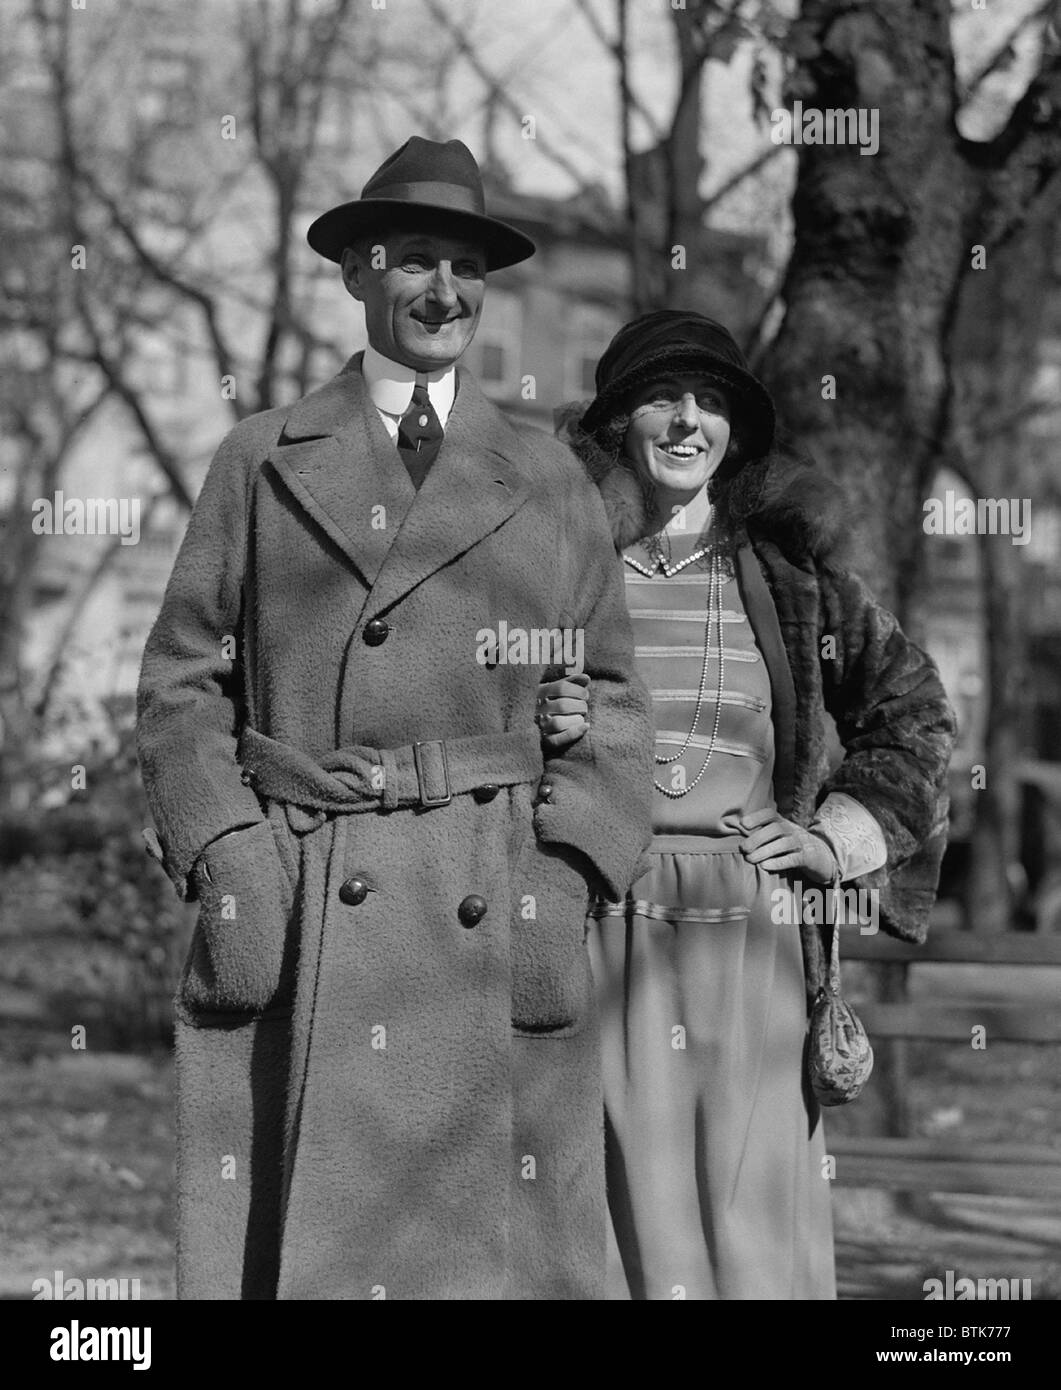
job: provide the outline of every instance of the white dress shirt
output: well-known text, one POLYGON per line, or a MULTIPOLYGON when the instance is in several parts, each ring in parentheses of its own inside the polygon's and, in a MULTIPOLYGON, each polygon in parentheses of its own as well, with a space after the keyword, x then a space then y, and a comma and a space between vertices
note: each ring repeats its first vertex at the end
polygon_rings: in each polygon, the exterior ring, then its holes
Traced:
MULTIPOLYGON (((413 369, 385 357, 369 344, 365 350, 362 365, 362 372, 371 398, 392 439, 397 440, 400 419, 410 405, 418 373, 413 369)), ((456 372, 454 364, 444 368, 419 375, 426 376, 428 396, 441 425, 445 429, 454 402, 456 390, 456 372)))

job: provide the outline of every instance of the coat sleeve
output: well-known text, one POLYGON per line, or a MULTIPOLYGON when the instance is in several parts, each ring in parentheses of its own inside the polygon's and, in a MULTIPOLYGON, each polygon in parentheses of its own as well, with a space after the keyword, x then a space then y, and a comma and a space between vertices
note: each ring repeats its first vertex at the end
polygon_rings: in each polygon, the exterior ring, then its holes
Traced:
POLYGON ((879 892, 881 926, 891 934, 917 941, 924 940, 946 838, 948 804, 946 778, 957 725, 933 660, 904 635, 894 615, 876 603, 859 577, 843 570, 822 571, 822 671, 825 702, 845 751, 842 761, 821 788, 821 800, 831 793, 846 793, 872 814, 883 832, 888 856, 886 865, 854 881, 879 892), (825 642, 834 637, 835 651, 825 642))
POLYGON ((237 428, 223 442, 212 463, 193 512, 144 653, 137 696, 137 750, 148 803, 161 841, 164 867, 182 898, 193 895, 188 874, 204 848, 224 833, 265 820, 256 794, 242 782, 235 754, 243 714, 242 639, 243 578, 247 545, 249 469, 245 465, 246 447, 237 428))
POLYGON ((620 899, 643 868, 642 855, 651 837, 652 729, 649 695, 635 668, 632 626, 626 604, 623 578, 600 493, 585 477, 577 462, 561 451, 564 470, 561 491, 559 571, 567 575, 565 592, 573 598, 563 623, 583 631, 585 669, 589 677, 589 728, 583 739, 563 750, 546 754, 543 782, 552 788, 548 800, 540 800, 535 812, 535 828, 541 842, 569 846, 588 858, 599 880, 598 886, 609 898, 620 899))

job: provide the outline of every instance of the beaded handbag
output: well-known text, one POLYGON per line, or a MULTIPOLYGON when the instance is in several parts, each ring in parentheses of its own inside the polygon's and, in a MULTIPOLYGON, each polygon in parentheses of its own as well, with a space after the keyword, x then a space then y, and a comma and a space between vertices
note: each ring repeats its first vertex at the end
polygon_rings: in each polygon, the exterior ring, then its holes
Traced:
POLYGON ((833 880, 833 920, 829 967, 826 983, 820 987, 810 1015, 807 1050, 808 1075, 813 1092, 822 1106, 835 1106, 847 1103, 857 1098, 871 1074, 873 1066, 873 1050, 864 1027, 853 1009, 842 997, 839 962, 840 923, 836 910, 839 880, 833 880))

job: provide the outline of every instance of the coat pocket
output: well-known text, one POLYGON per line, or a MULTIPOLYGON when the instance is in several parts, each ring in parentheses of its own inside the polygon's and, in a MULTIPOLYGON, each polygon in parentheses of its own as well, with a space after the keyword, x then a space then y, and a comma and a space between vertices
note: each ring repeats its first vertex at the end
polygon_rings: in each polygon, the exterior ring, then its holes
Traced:
POLYGON ((516 1033, 546 1038, 569 1037, 584 1028, 593 1008, 592 980, 586 938, 590 890, 578 861, 578 853, 561 846, 541 844, 536 838, 525 844, 515 865, 512 934, 512 1024, 516 1033))
POLYGON ((289 932, 294 896, 292 878, 282 863, 275 833, 268 820, 225 836, 206 847, 193 870, 201 908, 177 997, 178 1013, 191 1023, 214 1014, 257 1014, 289 1001, 294 975, 294 942, 289 932))

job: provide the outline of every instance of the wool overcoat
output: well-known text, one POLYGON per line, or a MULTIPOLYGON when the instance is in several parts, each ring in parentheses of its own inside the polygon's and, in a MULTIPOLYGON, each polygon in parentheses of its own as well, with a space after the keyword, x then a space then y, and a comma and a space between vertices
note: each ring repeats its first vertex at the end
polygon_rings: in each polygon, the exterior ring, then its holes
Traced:
POLYGON ((602 1295, 605 1217, 598 1040, 583 922, 591 891, 623 896, 650 836, 651 732, 648 695, 636 675, 622 580, 600 495, 564 447, 541 432, 510 424, 463 371, 440 453, 417 493, 368 395, 356 356, 332 382, 293 405, 245 419, 224 440, 206 477, 145 652, 138 699, 138 753, 164 866, 182 895, 200 898, 200 915, 177 998, 178 1162, 178 1289, 183 1298, 593 1298, 602 1295), (543 758, 533 715, 542 668, 517 634, 580 630, 593 691, 592 728, 574 748, 543 758))
MULTIPOLYGON (((770 677, 775 748, 774 795, 780 814, 805 827, 830 791, 848 793, 877 819, 887 847, 887 864, 848 885, 873 893, 881 930, 917 944, 925 939, 948 835, 947 772, 957 725, 933 659, 905 635, 893 614, 879 604, 850 564, 850 522, 840 488, 801 459, 781 451, 745 466, 731 483, 727 506, 742 597, 770 677)), ((643 493, 629 468, 610 458, 586 464, 603 494, 615 544, 621 549, 653 529, 643 493)), ((801 925, 808 1009, 826 980, 831 927, 806 920, 801 925)))

